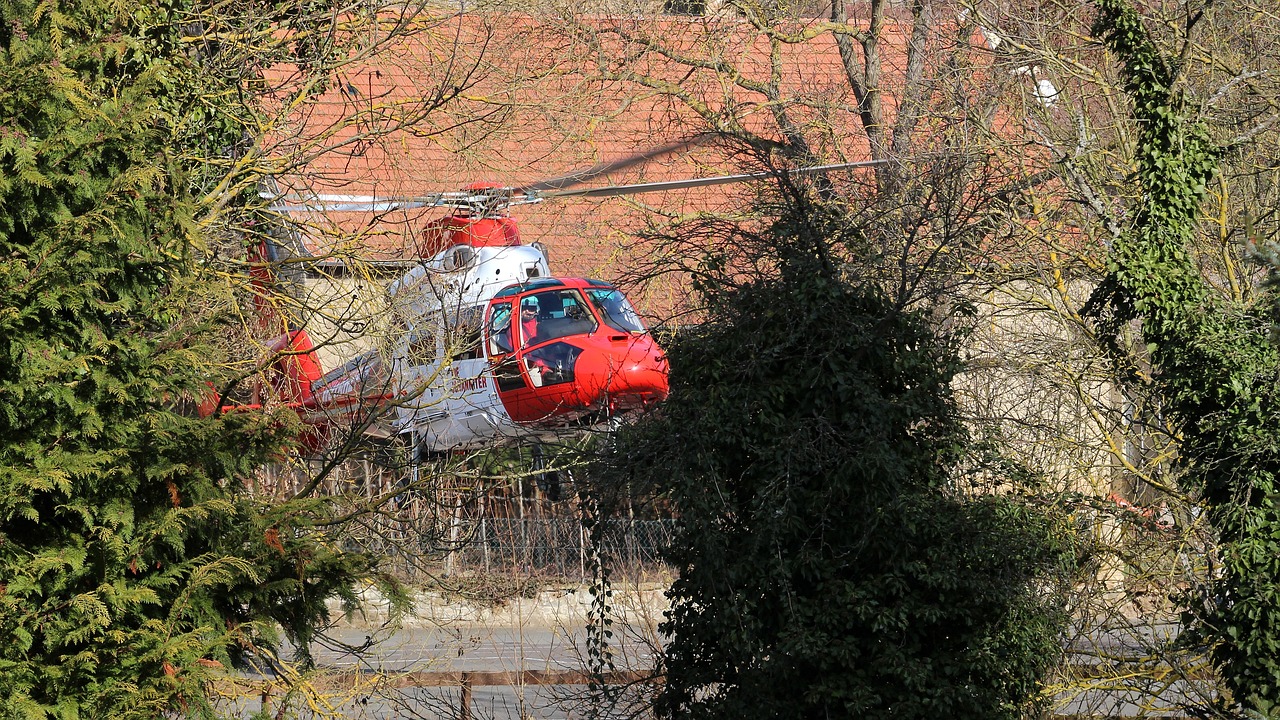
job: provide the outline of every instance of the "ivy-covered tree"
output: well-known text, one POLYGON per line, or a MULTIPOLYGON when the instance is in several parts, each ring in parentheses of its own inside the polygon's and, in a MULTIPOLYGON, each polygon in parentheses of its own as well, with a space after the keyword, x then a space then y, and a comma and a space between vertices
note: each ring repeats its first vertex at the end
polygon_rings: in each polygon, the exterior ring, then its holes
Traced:
MULTIPOLYGON (((171 2, 124 6, 100 0, 0 1, 0 717, 118 718, 210 713, 204 683, 279 626, 302 644, 326 616, 325 599, 350 593, 353 581, 371 571, 368 559, 339 552, 316 527, 323 503, 263 505, 245 491, 247 476, 288 444, 295 428, 288 417, 233 413, 202 419, 183 412, 217 376, 211 340, 219 330, 217 313, 207 312, 218 293, 202 274, 191 178, 199 153, 179 145, 192 87, 209 87, 197 53, 182 45, 171 2)), ((202 138, 213 149, 233 145, 231 136, 202 138)))
POLYGON ((948 386, 959 365, 954 346, 919 312, 904 309, 876 287, 843 277, 839 258, 867 247, 834 204, 815 204, 798 194, 764 237, 774 249, 770 271, 732 290, 706 284, 708 321, 670 341, 672 395, 659 411, 622 434, 615 451, 623 466, 666 496, 677 512, 679 533, 667 555, 680 574, 671 589, 659 714, 679 718, 812 718, 1017 717, 1036 701, 1039 680, 1058 658, 1062 614, 1048 582, 1070 566, 1073 534, 1052 515, 1005 494, 973 494, 960 468, 972 453, 948 386))
MULTIPOLYGON (((1201 500, 1220 542, 1221 572, 1184 597, 1190 642, 1204 640, 1233 697, 1221 699, 1228 710, 1250 710, 1272 718, 1280 713, 1280 387, 1280 353, 1273 340, 1274 307, 1268 297, 1252 302, 1228 300, 1214 290, 1194 262, 1193 251, 1205 192, 1229 147, 1217 145, 1180 90, 1179 61, 1163 54, 1129 0, 1096 0, 1098 11, 1093 30, 1119 62, 1137 131, 1134 154, 1140 197, 1124 231, 1116 232, 1108 257, 1109 276, 1093 295, 1087 311, 1099 319, 1103 332, 1117 337, 1127 323, 1138 320, 1153 368, 1151 383, 1161 401, 1161 409, 1181 434, 1179 446, 1183 488, 1201 500)), ((1188 33, 1204 14, 1188 12, 1188 33)))

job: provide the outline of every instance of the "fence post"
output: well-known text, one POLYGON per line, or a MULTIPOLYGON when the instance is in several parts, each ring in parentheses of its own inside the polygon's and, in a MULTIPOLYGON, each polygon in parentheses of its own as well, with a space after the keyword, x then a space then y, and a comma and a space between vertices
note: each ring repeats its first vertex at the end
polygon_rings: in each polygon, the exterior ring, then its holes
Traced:
POLYGON ((471 716, 471 708, 472 690, 470 673, 464 672, 461 673, 460 688, 460 696, 458 720, 470 720, 471 716))
POLYGON ((459 496, 454 498, 456 503, 451 513, 448 536, 448 546, 445 557, 444 575, 449 576, 453 574, 456 556, 458 549, 462 518, 461 520, 463 499, 459 496))
POLYGON ((583 582, 587 582, 586 559, 586 532, 585 528, 580 519, 578 523, 579 549, 580 575, 583 582))

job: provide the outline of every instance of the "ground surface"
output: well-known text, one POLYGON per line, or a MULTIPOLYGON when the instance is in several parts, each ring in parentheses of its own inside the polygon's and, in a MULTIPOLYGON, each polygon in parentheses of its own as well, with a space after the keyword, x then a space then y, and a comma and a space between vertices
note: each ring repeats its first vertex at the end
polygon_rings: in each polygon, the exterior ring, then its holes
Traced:
MULTIPOLYGON (((556 676, 585 669, 587 627, 591 596, 584 588, 562 588, 499 603, 475 603, 437 593, 425 593, 416 599, 416 614, 390 626, 377 598, 370 598, 367 612, 336 625, 313 650, 318 670, 303 683, 293 683, 310 691, 283 698, 280 682, 265 702, 271 717, 383 720, 405 718, 460 719, 462 705, 469 705, 469 718, 500 720, 562 720, 585 717, 588 704, 601 702, 585 685, 538 685, 524 681, 527 677, 556 676), (465 704, 460 682, 462 672, 503 676, 504 685, 473 684, 465 704), (404 686, 424 681, 441 683, 433 687, 404 686)), ((1075 690, 1061 695, 1053 714, 1059 717, 1184 717, 1191 714, 1184 705, 1203 703, 1199 688, 1180 680, 1138 690, 1136 678, 1113 678, 1082 682, 1075 690)), ((660 586, 621 588, 612 599, 615 634, 609 643, 615 669, 643 672, 654 667, 656 628, 667 606, 660 586)), ((1159 641, 1176 632, 1176 626, 1162 626, 1153 630, 1091 633, 1070 651, 1074 662, 1085 667, 1097 664, 1100 657, 1119 658, 1143 652, 1140 646, 1159 641)), ((268 672, 252 678, 224 705, 242 718, 262 710, 261 688, 277 676, 268 672)), ((628 692, 633 696, 646 691, 639 685, 628 692)))

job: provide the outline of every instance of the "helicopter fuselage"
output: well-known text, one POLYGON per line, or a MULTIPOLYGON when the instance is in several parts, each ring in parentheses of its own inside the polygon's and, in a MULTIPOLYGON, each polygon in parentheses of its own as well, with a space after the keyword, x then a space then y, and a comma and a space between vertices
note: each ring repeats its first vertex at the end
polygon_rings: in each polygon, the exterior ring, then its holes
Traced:
POLYGON ((386 434, 410 435, 414 445, 433 452, 467 449, 587 425, 662 401, 668 393, 666 358, 619 289, 599 280, 552 277, 541 249, 524 245, 481 246, 457 245, 444 250, 395 281, 388 290, 392 310, 400 320, 400 332, 379 356, 359 358, 310 385, 316 408, 358 407, 353 397, 374 397, 387 400, 380 422, 386 434))

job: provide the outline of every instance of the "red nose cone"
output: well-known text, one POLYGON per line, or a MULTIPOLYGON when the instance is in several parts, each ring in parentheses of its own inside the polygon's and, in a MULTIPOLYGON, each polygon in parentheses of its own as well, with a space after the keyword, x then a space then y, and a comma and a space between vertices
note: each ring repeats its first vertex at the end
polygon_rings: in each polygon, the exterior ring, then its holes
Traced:
POLYGON ((585 351, 577 361, 577 373, 582 391, 590 396, 587 404, 608 406, 611 410, 620 412, 645 407, 664 400, 669 392, 668 363, 660 347, 647 335, 617 335, 609 338, 609 347, 601 351, 585 351))

